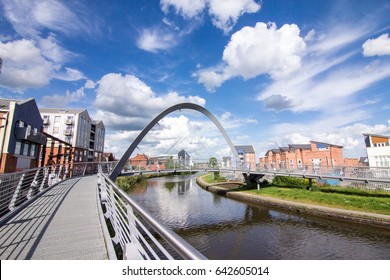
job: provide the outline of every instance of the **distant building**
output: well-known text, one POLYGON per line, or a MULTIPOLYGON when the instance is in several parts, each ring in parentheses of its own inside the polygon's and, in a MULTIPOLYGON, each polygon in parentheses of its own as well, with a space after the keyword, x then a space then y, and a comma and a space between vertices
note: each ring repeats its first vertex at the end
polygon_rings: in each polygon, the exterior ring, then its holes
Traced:
POLYGON ((314 168, 319 168, 322 166, 359 166, 359 159, 343 159, 343 146, 341 146, 322 142, 310 141, 310 144, 290 144, 286 147, 281 147, 274 149, 268 150, 265 155, 259 159, 261 168, 275 168, 296 167, 300 168, 306 166, 311 166, 314 168))
POLYGON ((105 160, 103 156, 104 149, 105 127, 102 121, 96 121, 91 118, 86 109, 60 109, 47 108, 39 110, 43 120, 43 131, 72 145, 72 157, 75 162, 100 161, 105 160))
POLYGON ((181 150, 178 154, 178 164, 181 165, 187 166, 190 165, 190 157, 188 153, 184 150, 181 150))
POLYGON ((390 136, 386 136, 380 135, 363 133, 364 137, 369 165, 371 167, 390 167, 390 136))
POLYGON ((43 122, 36 103, 34 99, 19 100, 7 99, 0 99, 0 149, 1 147, 0 173, 9 173, 38 167, 40 162, 39 157, 42 146, 46 144, 47 138, 42 132, 42 126, 43 122))
POLYGON ((231 168, 232 166, 232 160, 230 156, 228 157, 222 157, 222 166, 220 167, 227 169, 231 168))
POLYGON ((128 160, 129 168, 133 170, 139 170, 137 169, 143 170, 147 169, 147 168, 151 163, 151 162, 148 156, 144 154, 137 154, 135 157, 131 158, 128 160))
POLYGON ((253 145, 236 145, 235 148, 238 154, 238 161, 245 164, 251 170, 256 170, 256 155, 255 150, 253 145))

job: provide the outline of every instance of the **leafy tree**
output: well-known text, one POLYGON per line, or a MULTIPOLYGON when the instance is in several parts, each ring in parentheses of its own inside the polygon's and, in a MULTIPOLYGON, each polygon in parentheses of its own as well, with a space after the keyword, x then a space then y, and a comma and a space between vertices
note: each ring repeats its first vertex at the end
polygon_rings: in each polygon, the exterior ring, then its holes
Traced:
POLYGON ((218 161, 215 157, 211 157, 210 159, 209 157, 209 166, 212 167, 217 167, 218 165, 218 161))

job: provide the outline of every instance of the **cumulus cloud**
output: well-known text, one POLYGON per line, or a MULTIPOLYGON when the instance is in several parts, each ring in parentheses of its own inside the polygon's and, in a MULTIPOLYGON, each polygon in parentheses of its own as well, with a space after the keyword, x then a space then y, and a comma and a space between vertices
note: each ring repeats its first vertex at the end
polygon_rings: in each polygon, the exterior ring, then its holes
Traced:
POLYGON ((150 28, 146 29, 143 29, 136 43, 137 43, 138 48, 149 52, 156 53, 162 50, 166 50, 176 46, 178 38, 174 33, 165 31, 159 28, 150 28))
POLYGON ((190 19, 202 13, 206 6, 206 0, 160 0, 160 2, 161 8, 163 12, 168 13, 171 6, 175 11, 175 12, 179 14, 185 18, 190 19))
POLYGON ((2 73, 0 76, 0 84, 1 86, 18 90, 23 90, 26 88, 37 88, 46 85, 50 80, 53 69, 53 65, 43 56, 39 48, 30 40, 23 39, 21 40, 11 41, 6 43, 0 42, 0 51, 3 60, 2 73))
POLYGON ((390 41, 389 34, 384 34, 375 39, 368 39, 363 45, 363 55, 366 56, 379 56, 390 55, 390 41))
POLYGON ((180 95, 176 92, 169 92, 163 95, 158 95, 152 91, 152 89, 142 81, 133 75, 123 75, 115 73, 111 73, 102 77, 97 83, 96 91, 97 95, 94 105, 97 110, 100 119, 104 118, 108 124, 118 128, 127 129, 139 129, 152 119, 155 115, 168 107, 177 103, 186 102, 193 102, 201 105, 205 105, 205 100, 197 96, 184 96, 180 95))
POLYGON ((57 94, 47 95, 43 96, 42 99, 43 104, 47 107, 56 108, 62 108, 67 106, 72 103, 76 103, 74 102, 80 103, 80 101, 86 97, 86 95, 84 91, 84 87, 82 87, 71 93, 68 89, 65 94, 65 95, 61 94, 57 94))
POLYGON ((215 67, 198 70, 195 74, 199 83, 203 83, 208 90, 212 90, 219 86, 225 81, 232 78, 241 76, 245 79, 249 79, 263 74, 267 74, 274 79, 279 79, 287 77, 296 71, 301 68, 301 57, 305 54, 306 45, 302 37, 300 37, 300 31, 297 25, 293 24, 285 24, 279 30, 274 23, 267 24, 259 22, 255 27, 245 27, 233 34, 223 53, 223 66, 216 70, 215 67))
POLYGON ((261 7, 256 1, 250 0, 227 0, 225 1, 215 0, 208 1, 209 9, 209 14, 211 15, 213 24, 220 29, 226 34, 232 30, 236 23, 239 17, 246 13, 255 13, 259 11, 261 7))
POLYGON ((162 0, 160 1, 162 12, 169 13, 171 6, 174 11, 182 16, 186 19, 192 19, 200 16, 206 11, 210 16, 214 25, 225 33, 230 32, 236 23, 239 17, 246 13, 255 13, 259 11, 261 7, 259 3, 253 0, 227 0, 223 1, 217 0, 162 0))
POLYGON ((83 33, 91 33, 94 28, 95 22, 90 16, 87 21, 85 16, 80 16, 87 10, 79 3, 75 3, 72 10, 63 2, 56 0, 1 0, 5 17, 9 22, 17 33, 25 39, 5 42, 1 44, 3 49, 5 45, 17 47, 15 49, 2 53, 5 74, 0 79, 1 85, 5 86, 12 90, 18 91, 22 91, 28 88, 33 88, 45 86, 54 78, 66 81, 73 81, 85 78, 81 71, 68 67, 64 67, 65 63, 77 56, 77 55, 63 48, 58 40, 54 32, 64 34, 68 36, 74 36, 83 33), (25 54, 20 54, 21 49, 24 49, 25 54))

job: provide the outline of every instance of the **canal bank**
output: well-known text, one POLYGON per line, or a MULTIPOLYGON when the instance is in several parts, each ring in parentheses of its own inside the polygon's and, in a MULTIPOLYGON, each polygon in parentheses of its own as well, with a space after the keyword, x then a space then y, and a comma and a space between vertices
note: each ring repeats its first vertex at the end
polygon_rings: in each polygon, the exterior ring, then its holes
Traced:
POLYGON ((386 215, 364 212, 334 208, 303 203, 284 200, 271 197, 267 197, 243 191, 234 191, 240 184, 232 183, 208 183, 203 180, 201 175, 196 180, 197 184, 206 190, 219 195, 223 195, 229 198, 245 202, 252 203, 285 209, 300 214, 312 215, 345 221, 353 222, 388 228, 390 228, 390 215, 386 215))

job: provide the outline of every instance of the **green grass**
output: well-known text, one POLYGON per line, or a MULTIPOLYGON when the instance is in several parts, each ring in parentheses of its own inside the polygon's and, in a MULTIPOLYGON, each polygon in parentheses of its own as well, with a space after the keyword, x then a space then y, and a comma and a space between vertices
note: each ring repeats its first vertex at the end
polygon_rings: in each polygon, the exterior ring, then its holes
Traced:
POLYGON ((207 183, 210 184, 214 183, 227 182, 226 178, 225 177, 215 176, 215 174, 213 173, 209 173, 200 177, 207 183))
POLYGON ((315 191, 310 191, 303 188, 293 187, 267 186, 268 187, 261 188, 260 191, 254 190, 250 190, 249 192, 264 196, 277 198, 290 201, 299 202, 336 208, 383 214, 390 215, 390 193, 375 191, 370 191, 354 189, 338 188, 333 187, 332 192, 328 187, 324 187, 324 191, 320 191, 321 187, 315 187, 315 191))

